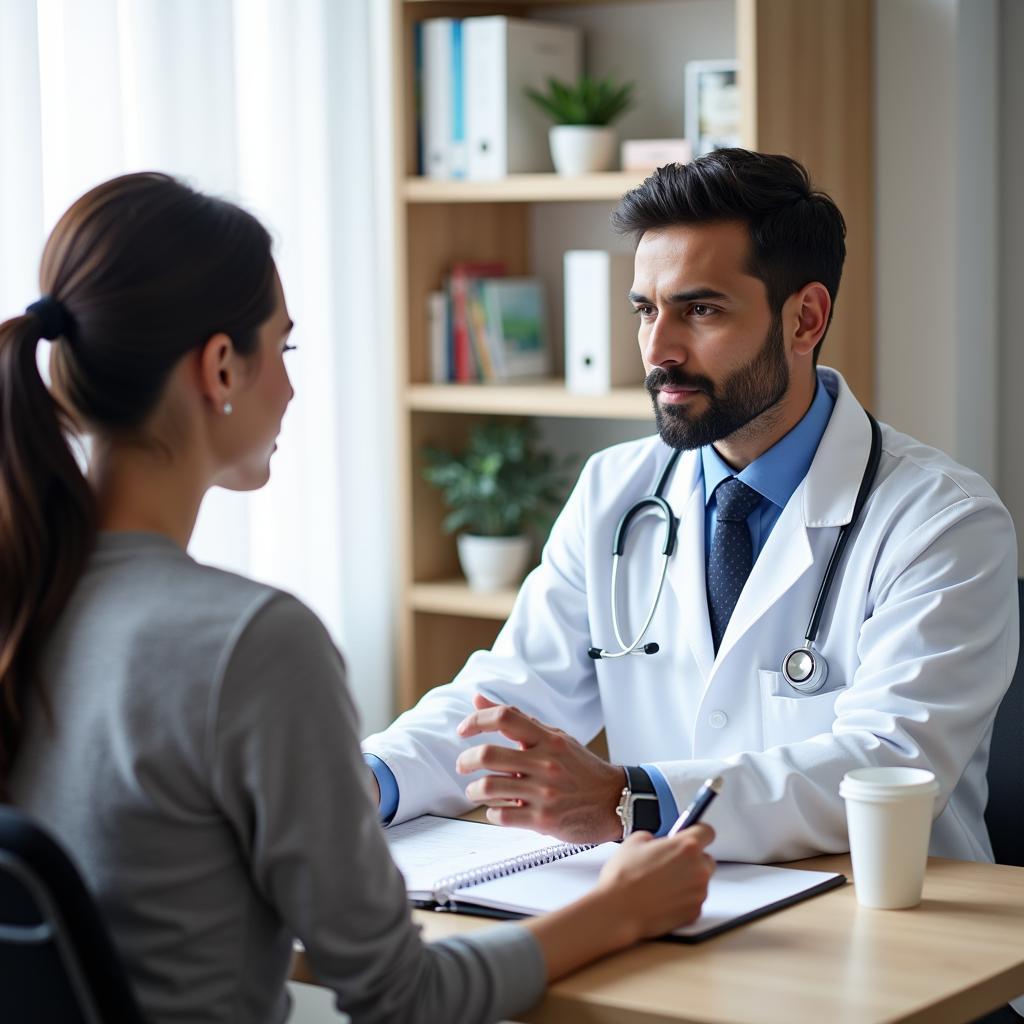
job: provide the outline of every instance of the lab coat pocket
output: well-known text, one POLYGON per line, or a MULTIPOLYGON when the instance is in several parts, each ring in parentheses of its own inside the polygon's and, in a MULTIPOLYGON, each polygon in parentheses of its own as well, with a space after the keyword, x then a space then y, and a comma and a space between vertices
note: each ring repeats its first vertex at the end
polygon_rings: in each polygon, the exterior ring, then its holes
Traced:
POLYGON ((761 694, 764 749, 808 739, 816 735, 830 733, 835 717, 834 707, 837 696, 844 691, 845 685, 835 685, 829 680, 830 689, 825 692, 812 694, 802 694, 790 687, 780 671, 759 670, 761 694))

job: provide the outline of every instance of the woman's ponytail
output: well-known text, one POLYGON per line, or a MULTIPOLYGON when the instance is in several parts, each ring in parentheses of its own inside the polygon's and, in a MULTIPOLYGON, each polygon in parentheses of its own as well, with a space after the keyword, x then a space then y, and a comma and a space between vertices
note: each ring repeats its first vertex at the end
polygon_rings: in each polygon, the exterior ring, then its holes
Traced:
POLYGON ((95 514, 93 494, 77 463, 68 440, 71 423, 41 378, 37 362, 38 341, 47 330, 39 314, 29 313, 0 324, 0 798, 5 798, 13 762, 20 742, 28 694, 36 683, 42 644, 77 583, 95 540, 95 514))

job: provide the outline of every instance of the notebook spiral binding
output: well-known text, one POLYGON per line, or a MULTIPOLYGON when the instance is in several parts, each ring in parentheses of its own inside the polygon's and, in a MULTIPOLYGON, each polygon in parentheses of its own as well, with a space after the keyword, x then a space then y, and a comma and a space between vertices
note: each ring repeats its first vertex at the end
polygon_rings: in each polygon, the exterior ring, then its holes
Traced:
POLYGON ((433 892, 435 901, 439 904, 450 903, 455 890, 468 887, 497 879, 535 867, 554 862, 593 848, 594 844, 583 844, 561 843, 540 850, 495 862, 473 870, 456 873, 442 878, 435 884, 433 892))

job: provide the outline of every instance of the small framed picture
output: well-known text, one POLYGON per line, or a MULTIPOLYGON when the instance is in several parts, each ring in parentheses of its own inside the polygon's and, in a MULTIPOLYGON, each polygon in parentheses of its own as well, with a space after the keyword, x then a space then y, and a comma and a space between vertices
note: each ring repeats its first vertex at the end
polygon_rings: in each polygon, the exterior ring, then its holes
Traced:
POLYGON ((692 142, 694 156, 700 156, 715 149, 740 146, 740 101, 737 77, 738 63, 735 59, 688 61, 685 68, 685 136, 692 142))

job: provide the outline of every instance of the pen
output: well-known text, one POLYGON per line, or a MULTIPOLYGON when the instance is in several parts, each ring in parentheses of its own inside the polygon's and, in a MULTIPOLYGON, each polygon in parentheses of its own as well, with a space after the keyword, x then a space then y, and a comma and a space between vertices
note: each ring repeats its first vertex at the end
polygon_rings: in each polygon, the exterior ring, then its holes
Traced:
POLYGON ((698 823, 703 815, 722 787, 723 781, 721 775, 706 780, 697 793, 693 801, 679 816, 668 832, 666 837, 670 837, 682 830, 698 823))

